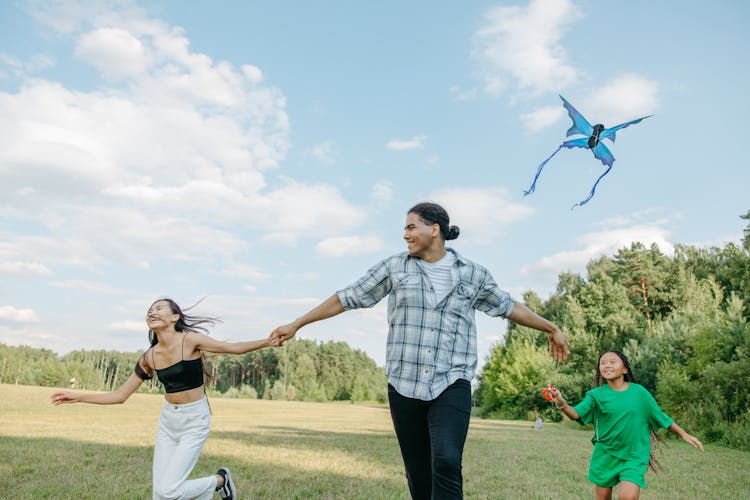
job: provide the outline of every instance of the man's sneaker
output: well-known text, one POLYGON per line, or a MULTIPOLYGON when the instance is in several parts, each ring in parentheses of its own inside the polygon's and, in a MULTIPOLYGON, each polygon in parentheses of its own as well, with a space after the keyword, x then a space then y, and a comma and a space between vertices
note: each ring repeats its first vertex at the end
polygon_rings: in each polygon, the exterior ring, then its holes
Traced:
POLYGON ((217 488, 216 490, 223 499, 235 500, 235 488, 231 476, 230 472, 228 468, 222 467, 217 472, 217 474, 222 476, 224 480, 222 486, 217 488))

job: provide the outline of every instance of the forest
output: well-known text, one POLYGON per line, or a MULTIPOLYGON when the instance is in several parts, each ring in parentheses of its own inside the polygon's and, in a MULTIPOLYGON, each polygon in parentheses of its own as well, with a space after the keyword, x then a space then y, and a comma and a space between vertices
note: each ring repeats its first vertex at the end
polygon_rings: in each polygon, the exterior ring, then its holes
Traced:
MULTIPOLYGON (((371 401, 384 402, 386 398, 386 384, 385 371, 363 351, 353 349, 344 342, 319 342, 303 339, 296 339, 286 343, 283 349, 265 349, 241 355, 207 355, 206 371, 210 374, 207 385, 207 394, 225 397, 259 398, 281 400, 318 401, 371 401)), ((124 352, 97 350, 76 350, 60 356, 50 350, 23 346, 17 347, 0 344, 0 383, 60 387, 73 386, 78 389, 105 391, 116 389, 132 374, 134 365, 143 352, 124 352)), ((157 379, 144 381, 138 391, 157 393, 163 390, 157 379)))
MULTIPOLYGON (((560 274, 555 291, 545 301, 530 290, 522 298, 529 307, 558 324, 569 338, 571 353, 567 363, 556 364, 550 359, 546 336, 510 322, 506 336, 491 351, 480 370, 474 398, 477 415, 487 418, 529 419, 537 409, 547 421, 560 421, 560 415, 540 393, 551 382, 575 405, 593 385, 598 356, 605 350, 621 350, 630 361, 636 380, 652 392, 663 409, 682 426, 707 441, 750 451, 750 222, 745 227, 742 243, 708 248, 677 245, 672 256, 665 255, 656 245, 647 248, 640 242, 589 262, 584 276, 569 272, 560 274)), ((208 356, 208 395, 302 401, 386 401, 385 371, 363 352, 343 342, 320 342, 296 338, 281 349, 266 349, 238 356, 208 356)), ((50 350, 0 344, 0 383, 110 390, 119 386, 130 375, 141 352, 73 351, 61 356, 50 350)), ((159 381, 151 380, 141 385, 140 392, 161 392, 159 381)), ((750 210, 740 218, 750 221, 750 210)))
MULTIPOLYGON (((646 247, 638 242, 614 254, 588 262, 585 276, 572 273, 561 273, 554 293, 544 302, 531 290, 522 298, 529 307, 559 325, 569 339, 571 354, 567 362, 556 365, 549 357, 546 335, 511 323, 503 340, 493 348, 481 372, 475 399, 481 415, 515 419, 529 418, 537 408, 546 420, 559 421, 562 417, 541 395, 541 391, 551 382, 574 404, 581 400, 586 391, 595 386, 595 372, 599 355, 606 350, 619 350, 630 360, 636 380, 653 393, 661 407, 683 427, 701 436, 704 440, 750 451, 750 228, 749 224, 744 230, 742 246, 730 243, 722 247, 700 248, 678 244, 672 257, 663 254, 657 246, 646 247)), ((750 220, 748 211, 741 219, 750 220)))

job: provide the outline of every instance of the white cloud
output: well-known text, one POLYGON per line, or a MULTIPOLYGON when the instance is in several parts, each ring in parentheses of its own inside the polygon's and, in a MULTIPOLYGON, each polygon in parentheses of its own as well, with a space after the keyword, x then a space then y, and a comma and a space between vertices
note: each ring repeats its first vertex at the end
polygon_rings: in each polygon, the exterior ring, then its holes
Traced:
POLYGON ((450 92, 453 94, 455 101, 469 101, 474 100, 477 96, 478 92, 478 88, 471 88, 467 90, 463 90, 458 86, 454 85, 449 88, 450 92))
POLYGON ((241 68, 244 75, 250 82, 256 83, 260 83, 263 78, 263 73, 261 69, 255 66, 247 64, 243 64, 241 68))
POLYGON ((18 275, 41 276, 48 276, 52 274, 51 270, 42 264, 37 262, 31 262, 16 261, 12 262, 0 262, 0 273, 4 273, 18 275))
POLYGON ((0 52, 0 64, 5 65, 9 71, 9 75, 4 74, 0 69, 0 79, 7 76, 13 76, 17 78, 23 78, 55 65, 55 61, 51 56, 44 54, 31 55, 28 59, 22 60, 9 54, 0 52))
POLYGON ((110 323, 107 327, 110 330, 116 331, 137 332, 142 333, 148 331, 148 327, 146 325, 145 320, 141 321, 129 320, 119 321, 110 323))
POLYGON ((297 237, 292 233, 270 233, 263 236, 262 239, 265 242, 273 245, 282 246, 293 246, 297 241, 297 237))
POLYGON ((386 203, 390 202, 393 198, 393 184, 388 181, 382 180, 374 183, 371 193, 371 197, 376 201, 380 203, 386 203))
POLYGON ((557 122, 561 119, 566 116, 566 112, 563 106, 556 107, 546 106, 521 115, 521 120, 527 129, 533 132, 543 129, 557 122))
POLYGON ((346 237, 334 237, 323 240, 317 244, 315 248, 319 254, 329 257, 340 257, 348 255, 355 255, 372 253, 380 251, 385 246, 380 238, 374 237, 344 236, 346 237))
POLYGON ((419 149, 424 149, 424 143, 427 138, 427 135, 419 135, 407 140, 395 139, 390 141, 386 144, 386 148, 391 150, 398 151, 414 150, 419 149))
MULTIPOLYGON (((365 213, 345 200, 337 189, 325 184, 307 185, 289 180, 269 190, 264 173, 284 160, 289 146, 289 127, 285 98, 278 89, 262 85, 262 70, 250 64, 236 66, 192 51, 184 30, 147 17, 144 11, 127 1, 107 4, 36 4, 34 14, 58 31, 77 40, 77 56, 101 72, 105 78, 121 80, 119 85, 88 91, 73 90, 60 83, 40 79, 26 80, 15 94, 0 91, 0 206, 14 216, 36 222, 43 230, 34 236, 9 235, 15 253, 4 260, 68 264, 91 269, 108 262, 146 268, 152 259, 168 255, 181 260, 194 260, 211 256, 226 258, 247 248, 249 235, 276 244, 293 244, 299 236, 330 236, 354 227, 364 219, 365 213), (191 244, 173 248, 183 234, 191 234, 191 244)), ((27 265, 26 272, 45 272, 27 265)))
POLYGON ((0 306, 0 319, 8 320, 20 323, 35 323, 40 321, 40 320, 36 313, 31 309, 18 309, 12 306, 0 306))
POLYGON ((312 156, 319 160, 322 164, 331 164, 335 163, 334 156, 334 152, 331 144, 326 142, 318 145, 313 148, 311 152, 312 156))
POLYGON ((465 188, 449 189, 431 193, 429 198, 443 206, 450 216, 450 224, 459 226, 461 232, 459 237, 463 241, 479 244, 489 244, 509 225, 530 215, 534 211, 530 206, 510 201, 507 190, 501 187, 491 188, 465 188))
POLYGON ((344 199, 337 189, 327 185, 307 185, 292 181, 289 183, 265 196, 258 196, 248 201, 247 209, 241 213, 242 217, 247 218, 260 227, 276 232, 280 229, 300 235, 330 235, 354 227, 365 219, 365 211, 354 206, 344 199))
POLYGON ((224 274, 243 279, 247 279, 256 281, 269 279, 270 275, 264 272, 259 268, 255 266, 244 265, 240 264, 234 264, 224 271, 224 274))
POLYGON ((566 52, 560 42, 565 30, 581 16, 571 0, 532 0, 527 7, 510 6, 492 8, 485 15, 486 24, 475 34, 475 47, 474 54, 482 66, 481 75, 486 93, 497 96, 504 92, 513 80, 520 91, 528 91, 534 93, 561 89, 575 82, 578 76, 577 71, 567 60, 566 52))
POLYGON ((612 126, 622 122, 638 118, 651 113, 657 108, 659 88, 658 83, 636 75, 628 74, 619 76, 594 91, 590 97, 585 100, 587 109, 592 113, 592 123, 603 123, 607 126, 612 126))
POLYGON ((148 68, 150 55, 142 42, 126 30, 119 28, 99 28, 82 35, 79 40, 74 54, 96 67, 107 80, 117 80, 137 77, 143 74, 148 68))
POLYGON ((613 256, 619 249, 629 247, 635 242, 640 242, 648 247, 655 243, 664 254, 671 255, 674 251, 674 246, 668 239, 669 233, 663 226, 666 221, 653 221, 655 222, 635 224, 623 227, 609 227, 600 231, 591 232, 579 236, 576 240, 578 248, 553 254, 542 258, 533 265, 523 269, 522 274, 541 271, 547 274, 557 274, 568 271, 583 273, 589 261, 602 256, 613 256))
POLYGON ((85 280, 63 280, 50 282, 50 286, 68 289, 83 292, 99 294, 103 293, 106 294, 119 294, 123 292, 109 285, 85 280))
POLYGON ((286 278, 293 281, 317 281, 320 277, 320 273, 316 272, 306 272, 304 273, 290 274, 286 275, 286 278))
MULTIPOLYGON (((606 126, 611 126, 648 115, 656 109, 658 105, 659 83, 637 75, 630 74, 619 76, 599 87, 588 95, 573 101, 567 97, 570 103, 589 120, 591 124, 602 123, 606 126)), ((535 132, 568 118, 567 113, 560 100, 560 106, 545 106, 521 115, 521 121, 528 130, 535 132)))

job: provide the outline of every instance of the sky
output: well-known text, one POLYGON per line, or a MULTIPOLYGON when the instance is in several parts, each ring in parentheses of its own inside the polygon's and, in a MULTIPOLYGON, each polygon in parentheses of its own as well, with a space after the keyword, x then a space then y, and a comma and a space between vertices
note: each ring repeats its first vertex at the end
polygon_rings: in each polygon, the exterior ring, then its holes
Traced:
MULTIPOLYGON (((0 2, 0 343, 48 348, 60 354, 76 349, 146 350, 145 312, 154 300, 167 295, 185 307, 203 300, 192 312, 222 318, 211 334, 228 341, 262 338, 352 282, 385 257, 404 251, 403 228, 407 210, 421 200, 442 203, 462 235, 448 245, 489 269, 499 285, 518 299, 529 289, 544 299, 554 292, 560 272, 584 273, 588 261, 639 241, 671 255, 676 244, 710 247, 740 242, 749 205, 750 172, 741 156, 750 113, 749 3, 744 1, 549 0, 511 1, 258 2, 134 1, 10 1, 0 2), (617 143, 606 142, 617 161, 588 204, 570 209, 585 197, 605 167, 585 149, 562 149, 546 167, 533 194, 524 197, 539 164, 559 146, 571 124, 558 95, 562 95, 592 122, 608 126, 648 115, 654 115, 617 133, 617 143)), ((352 311, 301 329, 300 338, 345 341, 385 365, 386 300, 371 309, 352 311)), ((479 366, 506 331, 507 321, 477 313, 479 366)))

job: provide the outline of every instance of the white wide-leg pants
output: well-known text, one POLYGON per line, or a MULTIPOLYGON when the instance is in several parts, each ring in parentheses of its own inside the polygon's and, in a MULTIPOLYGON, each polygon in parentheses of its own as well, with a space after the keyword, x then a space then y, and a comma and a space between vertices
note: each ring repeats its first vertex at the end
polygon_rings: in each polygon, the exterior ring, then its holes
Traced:
POLYGON ((210 413, 207 398, 187 404, 176 405, 165 401, 158 423, 154 452, 153 467, 153 500, 212 499, 217 482, 215 475, 198 479, 187 480, 198 459, 210 431, 210 413))

